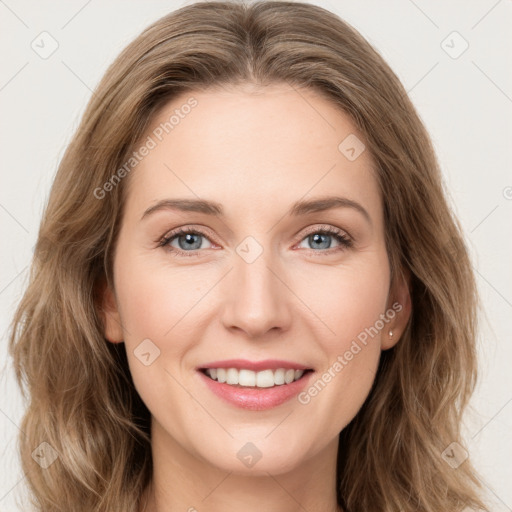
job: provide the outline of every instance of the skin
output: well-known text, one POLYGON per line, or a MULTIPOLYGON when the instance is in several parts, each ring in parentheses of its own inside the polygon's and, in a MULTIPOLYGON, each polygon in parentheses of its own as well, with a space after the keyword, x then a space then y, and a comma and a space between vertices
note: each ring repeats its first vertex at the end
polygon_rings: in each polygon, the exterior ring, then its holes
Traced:
MULTIPOLYGON (((374 380, 381 351, 391 348, 399 339, 411 311, 407 284, 391 281, 384 236, 383 203, 374 173, 374 163, 368 150, 350 162, 337 147, 351 133, 364 140, 349 117, 313 91, 276 84, 263 88, 248 85, 190 93, 175 98, 157 114, 143 140, 192 96, 199 102, 137 166, 129 177, 125 208, 114 260, 114 290, 104 288, 103 303, 106 339, 114 343, 124 342, 135 387, 152 414, 153 480, 143 499, 149 499, 145 511, 192 510, 218 512, 268 510, 294 512, 301 506, 308 511, 337 511, 335 484, 338 435, 362 407, 374 380), (301 363, 317 372, 313 382, 350 348, 352 341, 398 301, 403 309, 306 405, 295 398, 267 411, 247 411, 224 402, 205 386, 196 368, 214 360, 241 358, 252 360, 283 359, 301 363), (367 211, 369 220, 355 208, 344 207, 293 217, 286 213, 295 200, 337 195, 355 201, 367 211), (145 211, 161 200, 172 198, 207 199, 221 203, 226 213, 221 219, 204 213, 159 209, 141 219, 145 211), (177 256, 157 242, 178 227, 202 228, 206 236, 196 236, 195 257, 177 256), (250 264, 238 255, 236 248, 248 235, 257 240, 264 252, 250 264), (133 352, 147 338, 161 351, 159 357, 146 367, 133 352), (261 459, 250 468, 241 463, 236 453, 249 441, 262 453, 261 459), (316 243, 307 237, 327 227, 337 228, 353 241, 347 249, 330 234, 316 243)), ((187 251, 184 236, 168 242, 177 250, 187 251)))

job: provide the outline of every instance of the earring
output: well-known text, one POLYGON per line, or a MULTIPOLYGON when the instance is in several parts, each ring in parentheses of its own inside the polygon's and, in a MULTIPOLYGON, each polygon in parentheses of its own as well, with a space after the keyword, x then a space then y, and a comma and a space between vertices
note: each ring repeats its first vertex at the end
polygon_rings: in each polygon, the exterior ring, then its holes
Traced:
POLYGON ((393 338, 393 334, 394 335, 392 330, 389 330, 389 337, 392 338, 393 338))

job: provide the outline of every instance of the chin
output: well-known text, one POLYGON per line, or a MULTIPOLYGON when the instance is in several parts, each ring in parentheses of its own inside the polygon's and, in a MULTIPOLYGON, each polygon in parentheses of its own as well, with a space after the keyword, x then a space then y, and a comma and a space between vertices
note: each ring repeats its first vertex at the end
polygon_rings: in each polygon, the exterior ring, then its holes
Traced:
POLYGON ((290 472, 299 466, 308 458, 306 453, 301 453, 291 444, 284 449, 282 443, 274 443, 268 440, 253 442, 249 441, 231 440, 223 446, 218 444, 214 453, 209 450, 205 451, 201 450, 203 458, 213 465, 224 471, 246 476, 268 476, 268 474, 276 475, 290 472))

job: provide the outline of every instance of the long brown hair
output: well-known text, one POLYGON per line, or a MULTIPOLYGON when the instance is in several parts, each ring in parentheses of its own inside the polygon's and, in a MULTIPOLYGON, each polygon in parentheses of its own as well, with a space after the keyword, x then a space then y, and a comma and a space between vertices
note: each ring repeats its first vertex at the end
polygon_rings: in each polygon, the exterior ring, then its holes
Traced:
POLYGON ((193 4, 166 15, 147 28, 115 60, 96 89, 58 169, 41 224, 27 289, 14 317, 10 347, 18 381, 28 402, 19 440, 22 464, 36 509, 47 512, 78 512, 137 511, 152 471, 148 411, 133 386, 123 345, 106 343, 95 289, 103 279, 112 286, 112 261, 128 177, 112 182, 160 108, 179 93, 247 82, 259 84, 286 83, 296 88, 311 88, 327 97, 334 106, 349 114, 366 139, 367 147, 378 165, 378 178, 383 199, 388 252, 393 272, 408 271, 413 311, 405 333, 394 348, 383 352, 373 389, 353 421, 341 432, 337 470, 338 502, 347 512, 456 511, 469 507, 485 508, 479 497, 479 480, 468 459, 454 469, 441 454, 454 442, 461 444, 461 418, 476 381, 475 337, 477 305, 474 279, 463 238, 445 198, 440 171, 429 136, 398 78, 371 45, 351 26, 323 8, 299 2, 262 1, 251 5, 213 1, 193 4), (59 457, 45 469, 36 463, 32 453, 45 441, 59 457))

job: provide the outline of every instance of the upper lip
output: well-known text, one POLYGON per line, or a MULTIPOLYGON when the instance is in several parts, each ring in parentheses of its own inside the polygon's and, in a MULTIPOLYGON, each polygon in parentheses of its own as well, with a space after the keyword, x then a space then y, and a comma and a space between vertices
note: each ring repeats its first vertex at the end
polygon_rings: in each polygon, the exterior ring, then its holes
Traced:
POLYGON ((289 369, 307 370, 311 368, 299 363, 283 360, 270 359, 259 361, 252 361, 241 359, 232 359, 230 360, 215 361, 199 366, 198 369, 219 368, 227 368, 246 369, 254 371, 260 371, 268 369, 275 370, 280 368, 289 369))

